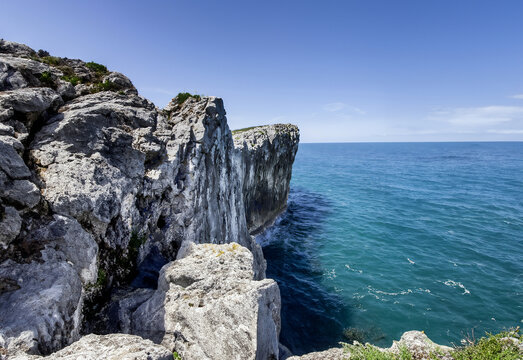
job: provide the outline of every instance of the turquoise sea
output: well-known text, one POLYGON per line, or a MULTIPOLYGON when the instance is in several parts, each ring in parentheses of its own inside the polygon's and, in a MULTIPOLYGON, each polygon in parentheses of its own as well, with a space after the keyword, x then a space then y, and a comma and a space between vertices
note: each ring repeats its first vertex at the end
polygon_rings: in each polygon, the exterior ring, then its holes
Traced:
POLYGON ((331 347, 344 340, 344 328, 376 345, 388 346, 406 330, 424 330, 432 340, 442 344, 458 344, 466 335, 479 337, 487 331, 496 331, 523 324, 523 142, 500 143, 376 143, 300 144, 293 170, 288 208, 273 227, 259 237, 268 263, 267 276, 279 282, 282 298, 282 323, 281 342, 297 354, 331 347))

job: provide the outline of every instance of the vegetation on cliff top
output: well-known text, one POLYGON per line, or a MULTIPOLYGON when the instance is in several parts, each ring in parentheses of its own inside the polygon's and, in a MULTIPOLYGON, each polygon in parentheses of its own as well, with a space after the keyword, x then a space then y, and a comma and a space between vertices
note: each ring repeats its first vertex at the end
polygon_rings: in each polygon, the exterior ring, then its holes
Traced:
POLYGON ((178 105, 182 105, 187 99, 191 97, 196 99, 197 101, 201 100, 201 95, 196 94, 192 94, 188 92, 179 92, 174 99, 178 104, 178 105))
POLYGON ((364 345, 356 342, 354 345, 343 343, 344 351, 350 360, 412 360, 425 359, 436 360, 444 359, 463 360, 518 360, 523 359, 523 340, 519 332, 519 326, 518 328, 496 334, 487 334, 478 341, 473 338, 464 340, 464 346, 456 348, 447 355, 442 352, 436 351, 429 354, 421 354, 412 352, 404 346, 399 346, 399 353, 395 353, 383 350, 369 344, 364 345))

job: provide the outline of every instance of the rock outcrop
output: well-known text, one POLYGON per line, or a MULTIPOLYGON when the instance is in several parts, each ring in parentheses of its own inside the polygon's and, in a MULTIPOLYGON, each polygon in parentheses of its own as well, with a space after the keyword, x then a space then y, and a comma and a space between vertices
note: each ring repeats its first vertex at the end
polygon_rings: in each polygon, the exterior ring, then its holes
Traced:
MULTIPOLYGON (((164 264, 175 259, 182 243, 237 243, 253 255, 240 257, 247 270, 238 274, 227 273, 231 278, 227 284, 243 284, 247 293, 240 297, 251 305, 238 307, 244 314, 231 318, 215 316, 215 321, 249 321, 247 334, 252 337, 250 350, 262 357, 276 354, 273 329, 265 339, 256 327, 278 323, 279 295, 274 281, 265 280, 265 262, 260 248, 249 233, 254 224, 266 222, 284 207, 292 163, 297 145, 297 129, 267 127, 268 138, 254 148, 242 145, 237 149, 227 123, 222 99, 212 97, 175 98, 163 111, 139 95, 129 79, 96 63, 50 56, 44 51, 36 52, 24 45, 0 40, 0 314, 0 348, 45 356, 79 339, 81 331, 113 329, 110 319, 119 318, 115 331, 131 332, 138 323, 133 316, 147 317, 142 305, 158 298, 158 291, 171 291, 171 282, 161 278, 161 288, 155 292, 159 271, 164 264), (257 171, 269 185, 269 176, 276 176, 271 185, 256 187, 257 171), (263 299, 272 310, 256 309, 255 299, 263 299), (264 191, 269 203, 260 205, 256 191, 264 191)), ((201 341, 191 332, 190 319, 185 321, 187 337, 201 341)), ((221 301, 208 299, 208 303, 222 306, 221 301)), ((227 297, 227 291, 213 293, 227 297)))
POLYGON ((299 130, 295 125, 287 124, 277 124, 275 125, 261 126, 233 131, 235 147, 239 150, 244 168, 243 175, 243 190, 245 210, 247 225, 251 234, 256 234, 272 223, 280 213, 285 210, 290 189, 291 171, 299 143, 299 130))
MULTIPOLYGON (((399 341, 394 341, 390 348, 376 348, 382 352, 387 352, 393 354, 400 354, 401 348, 408 350, 413 360, 427 360, 432 359, 449 360, 453 359, 450 354, 453 349, 449 347, 436 344, 429 339, 424 332, 418 331, 409 331, 404 333, 399 341)), ((300 356, 293 356, 286 359, 288 360, 314 360, 318 359, 333 360, 339 360, 350 359, 350 347, 362 347, 363 345, 356 342, 355 345, 348 345, 347 349, 339 348, 334 348, 321 352, 310 353, 300 356)), ((364 346, 373 346, 368 344, 364 346)))
POLYGON ((173 353, 160 345, 155 344, 151 341, 136 336, 124 334, 96 335, 92 334, 83 337, 78 341, 57 352, 45 357, 38 356, 21 353, 16 354, 10 358, 14 360, 75 360, 79 359, 86 360, 114 359, 123 360, 173 360, 173 353))
POLYGON ((254 281, 252 254, 245 248, 236 243, 220 245, 210 244, 195 245, 188 241, 181 253, 181 258, 167 265, 162 269, 157 290, 151 298, 140 306, 132 315, 132 329, 133 333, 155 340, 171 350, 179 353, 184 360, 241 359, 278 359, 278 340, 280 328, 280 294, 276 281, 269 279, 254 281))

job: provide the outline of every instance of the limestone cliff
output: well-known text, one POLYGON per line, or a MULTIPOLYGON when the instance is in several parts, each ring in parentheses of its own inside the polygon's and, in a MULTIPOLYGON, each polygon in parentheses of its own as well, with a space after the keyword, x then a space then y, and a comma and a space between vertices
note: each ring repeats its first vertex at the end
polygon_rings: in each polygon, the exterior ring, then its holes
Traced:
MULTIPOLYGON (((285 206, 292 163, 297 147, 297 129, 289 127, 276 131, 267 126, 266 133, 271 135, 254 148, 236 148, 227 123, 222 99, 212 97, 175 98, 163 111, 139 95, 129 79, 96 63, 53 57, 20 44, 0 40, 0 313, 7 314, 0 317, 0 348, 35 354, 48 354, 78 339, 82 329, 89 331, 112 326, 107 317, 118 304, 115 332, 129 332, 132 313, 153 294, 160 268, 175 258, 182 243, 237 243, 251 251, 252 279, 264 279, 265 264, 261 250, 248 232, 273 217, 285 206), (256 178, 267 183, 256 187, 256 178)), ((274 296, 271 301, 279 313, 279 305, 274 296)))
POLYGON ((286 207, 290 188, 291 170, 298 147, 299 139, 299 131, 296 126, 289 124, 277 124, 275 125, 261 126, 233 131, 233 135, 235 146, 239 151, 244 168, 243 175, 243 193, 247 225, 251 234, 257 233, 273 221, 286 207))

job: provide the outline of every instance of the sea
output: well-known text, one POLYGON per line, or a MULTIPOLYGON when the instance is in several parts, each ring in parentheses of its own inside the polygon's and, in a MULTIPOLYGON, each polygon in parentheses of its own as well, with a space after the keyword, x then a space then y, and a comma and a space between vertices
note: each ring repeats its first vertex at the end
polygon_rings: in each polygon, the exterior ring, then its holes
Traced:
POLYGON ((458 345, 463 338, 479 338, 485 334, 523 325, 523 142, 467 142, 463 143, 352 143, 300 144, 293 168, 288 207, 272 227, 258 237, 267 261, 267 277, 275 279, 280 287, 282 302, 282 323, 280 341, 295 354, 317 351, 355 340, 388 347, 407 330, 422 330, 435 342, 446 345, 458 345))

